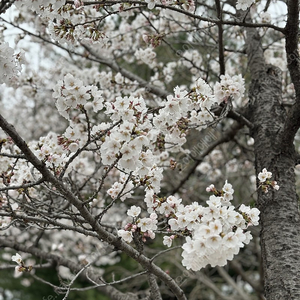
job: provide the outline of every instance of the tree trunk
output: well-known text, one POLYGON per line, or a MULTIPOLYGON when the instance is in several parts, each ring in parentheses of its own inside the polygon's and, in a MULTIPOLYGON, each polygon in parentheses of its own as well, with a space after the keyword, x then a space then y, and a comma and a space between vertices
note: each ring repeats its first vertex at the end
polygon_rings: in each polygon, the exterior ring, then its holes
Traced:
MULTIPOLYGON (((286 111, 282 104, 282 81, 280 69, 270 65, 266 66, 260 36, 255 28, 246 28, 247 35, 246 44, 247 48, 248 64, 252 79, 249 91, 249 102, 247 116, 254 126, 250 133, 254 140, 255 163, 256 175, 265 168, 273 174, 272 179, 277 181, 280 187, 278 191, 271 189, 265 194, 262 189, 258 189, 258 195, 257 206, 260 210, 262 261, 263 266, 265 294, 267 300, 281 300, 300 299, 300 265, 299 252, 300 248, 298 198, 296 192, 294 167, 296 162, 296 153, 293 142, 299 123, 299 113, 297 118, 292 117, 297 113, 297 107, 293 107, 290 112, 286 111)), ((295 39, 296 30, 293 26, 297 27, 298 17, 296 9, 292 0, 289 4, 289 11, 294 11, 294 20, 289 16, 288 21, 292 34, 290 38, 286 32, 286 39, 295 39)), ((295 74, 300 74, 298 66, 291 78, 298 78, 295 74)))
POLYGON ((296 153, 293 144, 282 143, 287 112, 281 104, 281 75, 279 69, 266 65, 256 70, 249 93, 249 117, 254 125, 251 134, 255 141, 254 145, 256 173, 260 173, 264 167, 273 174, 272 178, 278 182, 280 188, 277 192, 271 188, 267 194, 259 188, 257 205, 261 212, 261 236, 262 258, 264 277, 265 295, 267 300, 277 300, 300 299, 300 266, 299 251, 300 247, 299 224, 298 198, 296 193, 294 168, 296 159, 296 153))

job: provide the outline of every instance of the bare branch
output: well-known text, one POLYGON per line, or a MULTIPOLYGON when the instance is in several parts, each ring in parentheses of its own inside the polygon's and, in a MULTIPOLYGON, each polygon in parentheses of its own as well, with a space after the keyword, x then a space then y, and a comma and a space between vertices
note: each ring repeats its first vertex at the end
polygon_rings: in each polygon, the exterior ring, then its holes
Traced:
POLYGON ((205 156, 206 156, 218 146, 223 143, 225 143, 233 139, 234 137, 237 133, 243 126, 243 124, 237 123, 235 123, 232 127, 217 140, 209 146, 206 150, 202 152, 198 158, 192 158, 194 162, 192 167, 191 168, 185 176, 180 182, 177 187, 176 187, 171 191, 171 195, 177 193, 188 180, 190 177, 195 171, 197 167, 203 160, 205 156))
POLYGON ((25 189, 36 186, 42 184, 45 180, 42 178, 37 181, 32 183, 28 183, 17 186, 8 186, 4 188, 0 188, 0 192, 4 191, 13 190, 25 189))

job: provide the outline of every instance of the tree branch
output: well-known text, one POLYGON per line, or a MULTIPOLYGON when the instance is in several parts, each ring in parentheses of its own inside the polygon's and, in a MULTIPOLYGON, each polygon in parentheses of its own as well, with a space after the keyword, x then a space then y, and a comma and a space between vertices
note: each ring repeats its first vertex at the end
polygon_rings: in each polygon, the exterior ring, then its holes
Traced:
POLYGON ((223 36, 223 32, 222 21, 223 23, 222 16, 222 10, 221 5, 219 0, 215 0, 216 10, 217 8, 217 14, 218 18, 220 21, 217 26, 218 26, 218 33, 219 31, 218 40, 219 59, 220 71, 220 75, 224 75, 225 73, 225 66, 224 53, 223 36))
POLYGON ((11 5, 16 1, 14 0, 4 0, 0 2, 0 14, 1 14, 5 13, 7 9, 11 7, 11 5))
POLYGON ((299 34, 299 0, 293 0, 287 1, 288 12, 287 19, 285 30, 285 38, 286 44, 287 64, 288 68, 291 78, 291 80, 294 86, 296 97, 295 102, 289 111, 284 128, 283 140, 282 142, 286 147, 290 147, 293 143, 294 137, 298 130, 300 126, 300 117, 299 119, 300 111, 300 59, 298 50, 299 34))
MULTIPOLYGON (((203 15, 195 14, 183 9, 176 6, 160 4, 156 4, 155 7, 160 7, 160 8, 178 12, 194 19, 216 24, 220 23, 219 19, 212 18, 208 17, 203 17, 203 15)), ((252 28, 258 28, 256 27, 267 28, 271 28, 275 30, 280 32, 284 32, 284 28, 279 27, 271 24, 261 23, 255 24, 251 22, 247 23, 243 21, 242 22, 236 21, 226 21, 221 22, 224 25, 240 26, 252 28)), ((85 1, 83 5, 102 5, 111 6, 116 4, 125 3, 135 5, 141 5, 146 7, 146 3, 141 1, 135 0, 103 0, 101 1, 85 1)), ((74 1, 66 1, 66 4, 74 4, 74 1)))
POLYGON ((149 284, 150 286, 150 299, 157 300, 162 300, 162 299, 158 284, 157 285, 156 277, 152 274, 148 273, 147 275, 149 284))
MULTIPOLYGON (((246 29, 246 51, 248 58, 248 66, 250 70, 252 80, 253 79, 259 78, 261 72, 265 72, 266 68, 266 64, 265 62, 263 50, 261 42, 261 38, 256 28, 252 28, 248 27, 246 29)), ((240 18, 245 18, 248 22, 252 23, 252 21, 249 13, 246 14, 239 12, 240 18)))
POLYGON ((1 114, 0 116, 0 127, 11 137, 14 142, 21 150, 28 160, 30 162, 36 167, 43 176, 43 178, 57 188, 68 201, 77 208, 81 215, 87 222, 97 233, 99 239, 112 245, 116 248, 124 252, 135 260, 151 273, 155 275, 169 287, 179 300, 187 300, 182 290, 176 282, 172 278, 156 265, 148 258, 137 251, 118 237, 110 233, 103 228, 89 211, 87 207, 83 205, 81 201, 66 187, 64 183, 57 179, 47 168, 44 163, 37 158, 29 148, 25 142, 16 131, 14 127, 5 120, 1 114))
POLYGON ((220 138, 213 143, 204 151, 200 154, 200 157, 196 158, 191 158, 195 161, 192 167, 185 176, 180 182, 177 187, 176 187, 171 191, 171 195, 177 193, 188 180, 190 177, 195 171, 198 165, 202 162, 205 157, 206 156, 218 146, 223 143, 230 142, 237 133, 244 125, 240 123, 234 123, 231 128, 224 133, 221 138, 220 138))

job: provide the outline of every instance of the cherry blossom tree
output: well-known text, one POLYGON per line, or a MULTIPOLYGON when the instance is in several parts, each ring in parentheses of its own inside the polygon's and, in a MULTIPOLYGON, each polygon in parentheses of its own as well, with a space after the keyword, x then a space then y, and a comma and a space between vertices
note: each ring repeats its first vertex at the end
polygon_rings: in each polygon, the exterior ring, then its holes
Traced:
POLYGON ((300 262, 297 255, 300 245, 298 199, 296 187, 296 167, 299 162, 297 131, 300 125, 300 78, 298 44, 299 1, 235 1, 151 0, 61 1, 17 0, 0 2, 0 65, 1 92, 0 137, 0 244, 2 250, 2 269, 13 270, 26 286, 35 280, 52 287, 56 296, 41 295, 46 299, 68 299, 74 291, 93 289, 111 299, 299 299, 300 262), (40 276, 41 269, 56 270, 60 285, 40 276), (131 262, 132 270, 121 271, 126 260, 131 262), (86 282, 80 289, 76 285, 79 279, 86 282))

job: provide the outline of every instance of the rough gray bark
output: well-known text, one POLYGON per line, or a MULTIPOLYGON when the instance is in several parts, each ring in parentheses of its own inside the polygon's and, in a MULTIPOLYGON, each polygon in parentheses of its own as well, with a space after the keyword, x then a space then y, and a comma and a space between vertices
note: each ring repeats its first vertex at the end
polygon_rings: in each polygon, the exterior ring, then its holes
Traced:
POLYGON ((266 194, 259 190, 257 205, 261 212, 261 239, 264 277, 265 293, 267 300, 292 299, 300 299, 299 279, 300 273, 300 267, 299 252, 300 246, 298 200, 296 192, 294 168, 295 162, 295 151, 293 145, 285 144, 281 143, 285 118, 285 109, 280 105, 281 85, 281 79, 276 73, 270 74, 275 70, 272 68, 267 69, 260 73, 260 78, 252 81, 252 88, 250 93, 251 101, 251 119, 255 126, 252 135, 255 140, 255 162, 257 175, 264 167, 268 170, 272 172, 275 180, 279 183, 280 187, 279 191, 270 191, 266 194))
POLYGON ((293 139, 298 129, 298 124, 293 123, 292 138, 289 124, 292 120, 281 104, 281 75, 278 69, 265 63, 259 37, 255 29, 249 28, 247 32, 247 52, 252 80, 249 95, 248 117, 255 127, 250 132, 255 141, 255 165, 257 174, 265 168, 273 173, 273 177, 280 186, 279 191, 270 190, 267 194, 258 189, 258 198, 257 205, 261 212, 261 235, 262 257, 264 276, 265 295, 267 300, 277 300, 300 299, 300 261, 299 257, 300 241, 299 231, 300 227, 298 205, 298 197, 296 193, 294 168, 296 159, 296 153, 293 143, 293 139))

